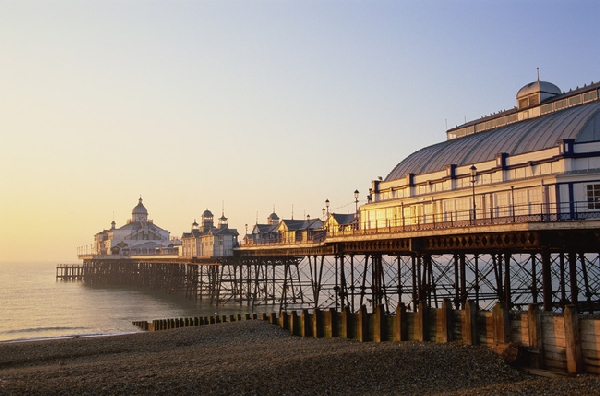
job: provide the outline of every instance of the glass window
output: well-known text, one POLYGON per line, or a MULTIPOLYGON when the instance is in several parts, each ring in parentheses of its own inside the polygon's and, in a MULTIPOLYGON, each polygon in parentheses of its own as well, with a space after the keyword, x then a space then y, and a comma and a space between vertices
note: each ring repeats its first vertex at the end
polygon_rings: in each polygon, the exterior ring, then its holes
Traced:
POLYGON ((594 185, 588 185, 587 188, 587 193, 588 209, 600 209, 600 187, 599 183, 594 185))

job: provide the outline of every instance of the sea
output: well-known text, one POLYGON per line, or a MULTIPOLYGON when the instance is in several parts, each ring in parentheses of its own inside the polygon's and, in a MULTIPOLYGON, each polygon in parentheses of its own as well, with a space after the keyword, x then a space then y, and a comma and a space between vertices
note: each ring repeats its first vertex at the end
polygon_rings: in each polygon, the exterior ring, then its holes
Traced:
POLYGON ((132 321, 151 321, 155 319, 180 318, 198 316, 225 315, 257 312, 256 308, 237 304, 216 306, 208 301, 190 300, 180 293, 169 294, 164 291, 151 291, 118 287, 92 287, 81 281, 64 281, 56 279, 56 263, 36 263, 0 263, 0 343, 74 337, 98 337, 140 332, 139 328, 132 325, 132 321))

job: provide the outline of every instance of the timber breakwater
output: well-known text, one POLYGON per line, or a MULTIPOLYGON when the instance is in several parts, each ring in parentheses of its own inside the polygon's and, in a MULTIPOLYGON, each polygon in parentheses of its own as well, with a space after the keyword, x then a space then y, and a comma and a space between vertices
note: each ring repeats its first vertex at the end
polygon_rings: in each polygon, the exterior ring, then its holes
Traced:
POLYGON ((491 311, 477 311, 473 303, 468 303, 464 310, 452 310, 449 303, 438 309, 428 308, 425 304, 420 305, 418 312, 408 312, 404 304, 399 304, 394 314, 386 313, 382 304, 372 313, 368 313, 365 305, 356 313, 351 313, 347 307, 340 312, 334 309, 324 310, 307 310, 265 314, 255 314, 167 319, 132 322, 146 331, 155 331, 246 320, 259 319, 280 327, 297 336, 315 338, 343 338, 377 342, 388 341, 427 341, 443 343, 459 340, 468 345, 486 346, 501 354, 506 361, 519 366, 574 374, 581 373, 600 374, 600 359, 596 351, 600 340, 600 315, 579 315, 573 307, 567 306, 563 314, 545 314, 534 304, 529 305, 529 310, 524 312, 509 311, 501 303, 497 303, 491 311))

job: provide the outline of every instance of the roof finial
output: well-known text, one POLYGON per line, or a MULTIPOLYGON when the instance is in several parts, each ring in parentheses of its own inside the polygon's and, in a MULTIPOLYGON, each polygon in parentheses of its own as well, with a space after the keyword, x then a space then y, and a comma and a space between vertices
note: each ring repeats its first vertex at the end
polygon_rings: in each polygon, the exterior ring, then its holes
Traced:
POLYGON ((539 83, 540 79, 540 71, 538 66, 537 71, 537 80, 539 83))

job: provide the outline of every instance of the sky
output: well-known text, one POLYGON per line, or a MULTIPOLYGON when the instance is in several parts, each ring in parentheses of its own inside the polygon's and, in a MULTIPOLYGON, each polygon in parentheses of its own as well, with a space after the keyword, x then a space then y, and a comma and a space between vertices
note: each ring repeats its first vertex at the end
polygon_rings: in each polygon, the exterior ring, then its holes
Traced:
POLYGON ((0 0, 0 262, 42 261, 77 263, 77 247, 92 245, 94 234, 110 227, 111 220, 122 227, 141 197, 154 223, 179 238, 207 208, 220 218, 222 211, 241 235, 257 221, 263 224, 274 209, 280 218, 321 217, 325 199, 331 201, 330 212, 349 213, 355 209, 353 190, 358 189, 363 204, 373 179, 386 176, 408 154, 445 139, 445 129, 515 106, 516 91, 537 78, 554 83, 564 91, 600 80, 599 24, 600 2, 556 0, 425 0, 421 1, 293 0, 143 1, 139 0, 55 1, 0 0))

